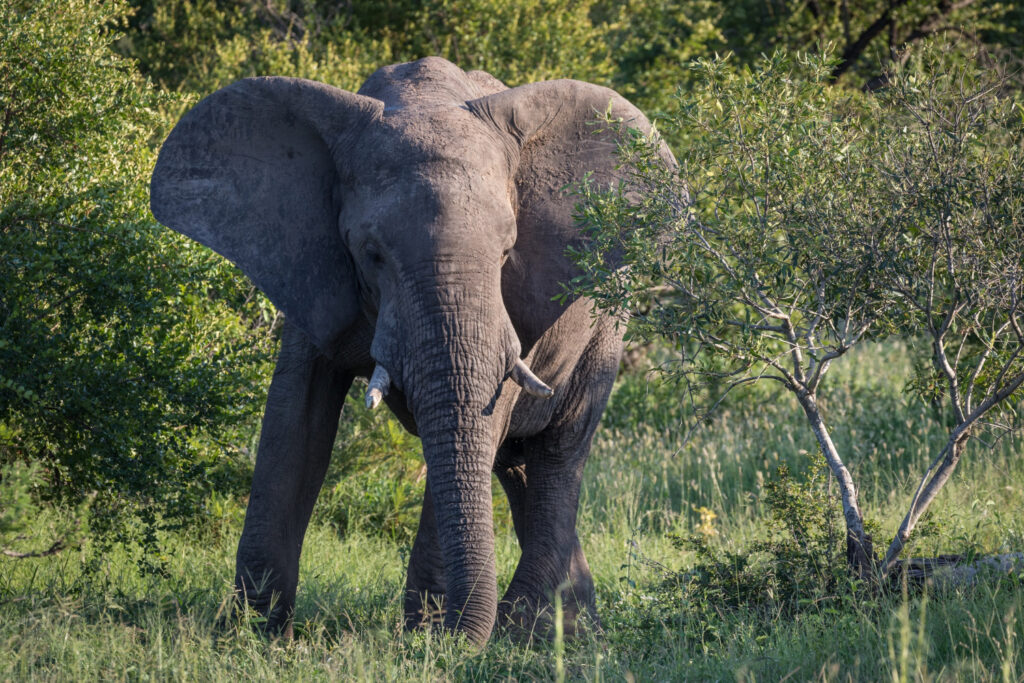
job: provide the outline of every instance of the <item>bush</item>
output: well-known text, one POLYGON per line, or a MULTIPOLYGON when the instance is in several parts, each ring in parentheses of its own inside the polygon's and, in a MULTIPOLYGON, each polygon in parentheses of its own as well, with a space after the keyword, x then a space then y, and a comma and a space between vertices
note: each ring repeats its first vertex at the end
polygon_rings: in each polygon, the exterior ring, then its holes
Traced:
POLYGON ((43 557, 55 554, 78 543, 87 531, 84 524, 89 500, 83 501, 76 509, 60 514, 48 514, 40 507, 36 490, 42 484, 41 469, 38 463, 15 463, 0 465, 0 556, 0 562, 9 561, 2 558, 22 559, 43 557))
POLYGON ((843 520, 837 509, 837 494, 822 484, 827 472, 824 459, 819 457, 814 459, 805 479, 794 478, 786 465, 779 466, 774 475, 765 481, 763 502, 769 515, 765 536, 738 551, 727 551, 717 546, 704 525, 690 536, 676 538, 676 546, 696 553, 696 561, 692 568, 671 578, 682 586, 687 604, 706 602, 728 606, 770 606, 772 613, 781 610, 791 613, 808 601, 836 600, 839 590, 848 584, 846 571, 843 520))
POLYGON ((156 110, 168 102, 135 74, 132 63, 116 56, 110 48, 119 35, 108 27, 126 14, 125 4, 115 1, 51 0, 44 2, 7 2, 0 9, 0 260, 0 463, 38 462, 45 476, 43 498, 73 504, 95 493, 93 530, 134 538, 133 519, 142 520, 142 540, 152 547, 158 530, 192 519, 211 490, 241 490, 245 485, 253 421, 262 403, 271 337, 265 319, 270 309, 225 261, 155 223, 148 210, 148 177, 155 158, 149 144, 153 132, 165 127, 156 110))
POLYGON ((665 371, 683 382, 691 398, 706 398, 690 386, 719 391, 694 411, 701 420, 718 407, 727 392, 755 383, 770 382, 795 397, 841 490, 850 564, 861 577, 890 574, 915 524, 950 477, 971 437, 992 428, 998 436, 1021 427, 1017 412, 1024 393, 1024 256, 1021 251, 1024 203, 1019 181, 1024 164, 1024 127, 1008 79, 945 45, 928 45, 905 67, 887 72, 887 88, 865 97, 828 87, 835 60, 777 52, 753 68, 734 68, 725 58, 695 63, 702 85, 678 96, 679 104, 666 123, 688 142, 680 148, 679 174, 659 161, 660 139, 635 132, 619 150, 625 166, 634 169, 628 183, 605 189, 583 183, 578 218, 593 241, 570 252, 583 273, 567 286, 567 293, 590 296, 598 307, 629 318, 629 330, 643 338, 663 337, 675 346, 679 360, 665 371), (882 566, 878 568, 851 472, 831 436, 825 406, 830 391, 829 372, 859 343, 896 334, 921 347, 915 358, 925 359, 912 388, 932 402, 947 402, 952 419, 947 444, 928 467, 882 566))

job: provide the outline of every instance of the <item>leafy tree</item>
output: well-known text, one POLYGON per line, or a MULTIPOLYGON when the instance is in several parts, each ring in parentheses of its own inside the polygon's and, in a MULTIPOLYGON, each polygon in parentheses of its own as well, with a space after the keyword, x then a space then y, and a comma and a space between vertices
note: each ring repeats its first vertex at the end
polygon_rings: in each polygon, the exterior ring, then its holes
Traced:
POLYGON ((859 149, 866 143, 863 132, 844 123, 855 106, 826 87, 830 63, 808 57, 795 59, 778 52, 758 69, 734 71, 725 60, 699 62, 701 87, 680 98, 671 122, 685 131, 689 142, 677 150, 686 187, 654 157, 651 141, 635 135, 623 159, 637 169, 633 184, 606 194, 590 186, 584 190, 584 226, 595 238, 594 246, 575 255, 585 274, 576 282, 577 291, 592 296, 601 307, 621 312, 640 311, 629 324, 641 336, 666 336, 683 351, 681 364, 672 370, 688 383, 725 385, 725 392, 756 381, 773 381, 796 396, 831 468, 841 485, 851 561, 866 572, 872 555, 851 475, 833 443, 819 403, 824 381, 833 362, 873 332, 886 313, 887 303, 874 278, 873 247, 883 226, 864 186, 870 177, 859 149), (605 257, 621 251, 624 268, 605 257))
POLYGON ((574 0, 568 2, 553 0, 533 0, 515 2, 507 0, 438 0, 425 4, 415 23, 421 30, 411 32, 410 52, 418 57, 433 54, 442 55, 466 69, 482 69, 511 85, 556 78, 573 78, 608 84, 614 69, 607 37, 609 27, 593 20, 591 16, 598 4, 595 0, 574 0))
POLYGON ((354 91, 377 67, 439 54, 467 69, 484 69, 511 85, 563 76, 608 83, 613 69, 606 27, 590 20, 597 0, 578 0, 568 4, 542 0, 523 2, 497 0, 351 3, 341 7, 335 2, 258 2, 254 0, 173 0, 162 3, 141 2, 120 45, 123 52, 139 59, 142 70, 167 88, 206 93, 241 77, 272 74, 312 78, 354 91))
POLYGON ((695 73, 684 66, 690 62, 727 49, 729 41, 723 30, 723 23, 737 8, 738 3, 723 3, 712 0, 659 0, 654 2, 634 0, 624 3, 608 3, 608 8, 595 8, 594 17, 608 29, 604 38, 610 45, 615 64, 614 87, 646 111, 669 110, 677 89, 690 89, 694 84, 695 73))
MULTIPOLYGON (((653 2, 607 3, 595 6, 592 17, 608 29, 604 38, 609 42, 616 68, 613 85, 648 111, 672 110, 672 97, 678 87, 687 90, 698 87, 699 72, 686 67, 691 60, 731 52, 735 63, 749 66, 773 51, 829 52, 839 56, 829 67, 829 80, 854 89, 880 87, 885 70, 905 63, 925 40, 946 39, 962 59, 973 58, 987 67, 996 62, 1020 62, 1024 54, 1024 7, 1017 3, 994 0, 863 0, 857 3, 844 0, 736 0, 726 3, 707 0, 657 0, 653 2)), ((667 136, 684 135, 682 131, 665 130, 667 136)), ((1023 85, 1018 74, 1014 87, 1023 85)))
POLYGON ((118 45, 122 53, 138 59, 143 72, 168 89, 205 93, 243 76, 274 73, 315 78, 352 90, 378 66, 432 55, 441 55, 464 67, 485 69, 511 85, 548 78, 573 77, 614 86, 648 111, 668 109, 677 86, 691 87, 696 73, 684 67, 690 60, 730 51, 740 63, 751 64, 774 49, 815 51, 829 45, 842 57, 830 67, 830 78, 855 87, 876 87, 887 64, 903 64, 923 38, 957 37, 984 61, 1018 59, 1024 56, 1024 10, 1015 4, 992 0, 872 0, 854 3, 844 0, 739 0, 725 4, 711 0, 669 0, 643 1, 575 0, 571 2, 490 0, 413 2, 406 0, 337 3, 325 0, 132 0, 135 10, 118 45))
POLYGON ((171 0, 167 2, 137 2, 117 45, 120 52, 137 60, 141 71, 167 90, 205 94, 246 76, 277 75, 312 78, 353 90, 378 66, 399 60, 392 53, 389 24, 377 25, 383 16, 401 25, 410 21, 411 7, 382 8, 393 3, 360 3, 360 11, 340 11, 336 3, 258 2, 254 0, 171 0), (360 25, 363 16, 375 19, 369 23, 379 34, 371 34, 360 25))
POLYGON ((711 383, 729 390, 758 381, 776 382, 796 398, 839 486, 846 525, 848 561, 861 577, 874 576, 875 560, 853 477, 831 438, 822 404, 829 368, 859 342, 897 332, 928 340, 932 362, 929 386, 944 385, 954 417, 948 444, 933 464, 890 551, 884 570, 891 568, 914 523, 951 473, 971 433, 989 411, 1011 412, 1024 378, 1021 312, 1022 215, 1020 186, 1024 144, 1018 104, 999 95, 1000 79, 986 80, 973 61, 951 63, 949 50, 925 51, 943 57, 892 73, 883 95, 859 97, 827 86, 836 62, 776 53, 756 68, 732 70, 725 59, 698 63, 701 86, 682 97, 668 121, 684 131, 678 176, 658 161, 658 140, 636 135, 619 151, 636 172, 629 183, 609 191, 583 186, 580 219, 595 240, 573 254, 584 273, 568 290, 591 296, 599 307, 629 316, 633 333, 670 338, 680 351, 680 362, 668 371, 691 385, 711 383))
POLYGON ((854 87, 876 87, 884 81, 883 74, 891 65, 904 63, 921 42, 942 37, 964 37, 960 47, 961 54, 987 58, 976 49, 980 45, 1001 59, 1019 51, 1021 16, 1015 4, 991 0, 860 0, 785 0, 768 3, 748 0, 730 4, 730 9, 723 12, 718 24, 727 41, 726 49, 736 52, 745 63, 753 63, 760 54, 778 50, 817 50, 831 45, 838 59, 830 65, 829 77, 831 81, 843 80, 854 87))
POLYGON ((148 177, 154 158, 149 142, 153 133, 166 127, 155 111, 165 103, 110 46, 118 37, 109 25, 125 15, 126 6, 116 0, 13 1, 0 5, 0 345, 0 464, 38 462, 46 476, 45 497, 71 504, 95 493, 93 529, 129 536, 136 516, 143 520, 143 540, 152 545, 157 528, 191 519, 210 490, 232 490, 245 482, 245 451, 264 389, 262 379, 270 341, 259 300, 226 263, 155 223, 148 211, 148 177))
POLYGON ((899 296, 906 317, 903 324, 928 344, 927 365, 918 368, 915 391, 948 410, 948 440, 928 468, 884 559, 884 571, 890 571, 919 519, 951 476, 972 436, 987 433, 996 438, 1019 426, 1024 382, 1024 185, 1024 113, 1020 102, 1000 94, 1006 79, 999 74, 949 63, 949 54, 931 48, 922 52, 909 67, 896 72, 881 97, 886 110, 894 114, 877 149, 879 178, 876 201, 887 208, 886 229, 901 240, 892 247, 893 257, 879 263, 880 284, 899 296))

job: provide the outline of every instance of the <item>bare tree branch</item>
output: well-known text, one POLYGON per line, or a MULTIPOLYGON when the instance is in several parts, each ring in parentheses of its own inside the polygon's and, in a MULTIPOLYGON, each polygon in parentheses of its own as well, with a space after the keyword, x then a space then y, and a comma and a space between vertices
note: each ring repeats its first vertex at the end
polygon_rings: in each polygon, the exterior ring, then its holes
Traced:
POLYGON ((0 548, 0 554, 11 558, 20 559, 45 557, 54 555, 65 549, 65 539, 58 539, 47 549, 42 551, 28 552, 19 552, 6 548, 0 548))
POLYGON ((906 4, 907 0, 891 0, 882 14, 859 35, 853 43, 848 42, 838 62, 831 72, 830 78, 833 82, 839 79, 859 58, 871 42, 875 38, 887 28, 892 21, 891 12, 902 5, 906 4))

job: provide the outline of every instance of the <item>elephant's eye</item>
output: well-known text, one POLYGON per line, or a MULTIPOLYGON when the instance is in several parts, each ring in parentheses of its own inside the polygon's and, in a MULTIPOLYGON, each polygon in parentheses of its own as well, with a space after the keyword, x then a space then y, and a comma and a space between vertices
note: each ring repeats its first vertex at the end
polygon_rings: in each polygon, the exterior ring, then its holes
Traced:
POLYGON ((367 260, 373 267, 378 267, 383 266, 384 260, 381 254, 375 246, 371 245, 366 245, 364 252, 367 260))

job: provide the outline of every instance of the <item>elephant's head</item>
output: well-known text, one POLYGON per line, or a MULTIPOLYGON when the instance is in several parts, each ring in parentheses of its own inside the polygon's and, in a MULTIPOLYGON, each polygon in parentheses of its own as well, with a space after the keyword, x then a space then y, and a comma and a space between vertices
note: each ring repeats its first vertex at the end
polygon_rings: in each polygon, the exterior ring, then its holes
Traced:
POLYGON ((450 623, 477 639, 486 638, 494 621, 495 588, 490 486, 494 450, 507 429, 511 400, 519 389, 504 381, 510 377, 539 398, 551 392, 520 359, 561 311, 551 298, 572 272, 564 248, 577 237, 571 218, 573 200, 561 190, 591 170, 604 183, 615 179, 614 136, 594 125, 596 113, 608 111, 638 128, 648 125, 642 114, 613 91, 577 81, 554 81, 507 89, 482 73, 466 74, 443 59, 428 59, 378 70, 356 95, 308 80, 261 78, 242 80, 205 98, 182 119, 163 146, 152 180, 152 210, 158 220, 227 256, 329 357, 361 315, 375 328, 370 354, 378 366, 372 385, 385 392, 389 382, 405 400, 422 439, 446 563, 450 623))

